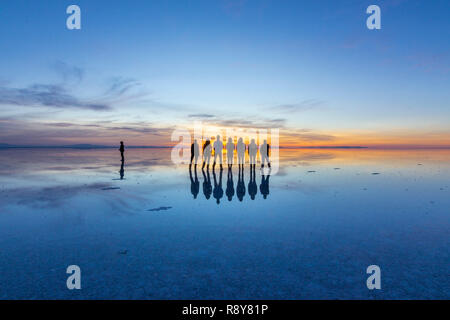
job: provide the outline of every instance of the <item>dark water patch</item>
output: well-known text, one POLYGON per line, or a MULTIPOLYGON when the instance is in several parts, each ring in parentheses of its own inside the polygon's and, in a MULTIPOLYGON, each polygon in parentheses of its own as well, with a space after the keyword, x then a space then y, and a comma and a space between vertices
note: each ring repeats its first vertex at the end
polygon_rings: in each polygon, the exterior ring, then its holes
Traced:
POLYGON ((167 206, 169 207, 162 206, 160 207, 147 210, 150 211, 154 212, 159 211, 165 211, 170 209, 173 207, 167 206))
POLYGON ((117 190, 121 188, 119 187, 106 187, 104 188, 100 189, 102 190, 117 190))

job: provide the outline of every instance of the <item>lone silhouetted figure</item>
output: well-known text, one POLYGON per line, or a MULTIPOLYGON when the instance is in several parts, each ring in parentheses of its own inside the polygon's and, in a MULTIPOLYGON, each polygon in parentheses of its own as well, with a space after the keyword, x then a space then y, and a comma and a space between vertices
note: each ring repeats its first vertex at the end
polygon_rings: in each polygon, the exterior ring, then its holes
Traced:
POLYGON ((244 171, 244 167, 242 164, 242 167, 240 166, 239 165, 238 180, 236 192, 239 201, 243 201, 243 197, 245 196, 245 190, 244 171))
POLYGON ((242 138, 239 138, 236 148, 237 150, 238 161, 238 165, 240 166, 245 164, 245 156, 246 146, 242 138))
POLYGON ((220 170, 219 177, 219 182, 217 183, 216 179, 216 175, 214 169, 213 172, 214 186, 213 195, 216 200, 216 204, 220 204, 220 200, 223 196, 222 180, 222 176, 223 170, 220 170))
POLYGON ((190 165, 189 170, 191 185, 191 192, 194 198, 195 199, 196 199, 199 192, 199 181, 197 175, 197 168, 198 167, 194 166, 194 179, 192 176, 192 172, 191 167, 190 165))
POLYGON ((203 181, 203 191, 204 195, 207 200, 210 198, 212 191, 212 187, 209 173, 209 169, 207 169, 207 174, 206 176, 202 167, 203 181))
POLYGON ((232 170, 229 166, 228 168, 227 181, 226 194, 229 201, 232 201, 232 199, 235 193, 233 179, 233 175, 232 170))
POLYGON ((256 182, 255 176, 256 176, 255 170, 255 166, 251 166, 250 169, 250 181, 248 185, 248 192, 252 200, 255 200, 255 197, 257 193, 258 189, 256 182))
POLYGON ((262 176, 262 178, 260 186, 260 191, 263 196, 264 199, 266 199, 269 194, 269 182, 270 174, 270 170, 269 168, 269 173, 266 177, 263 173, 262 176))
POLYGON ((223 153, 223 143, 221 139, 220 140, 220 135, 217 135, 216 140, 214 143, 214 157, 213 168, 215 167, 216 163, 216 158, 219 157, 219 162, 221 171, 223 169, 222 165, 223 159, 222 157, 223 153))
POLYGON ((206 140, 206 141, 203 147, 203 161, 202 170, 205 166, 206 163, 208 167, 207 167, 209 170, 210 158, 211 160, 212 147, 210 143, 210 140, 206 140))
POLYGON ((261 168, 264 168, 264 163, 267 162, 269 169, 271 166, 269 158, 270 145, 268 143, 267 145, 267 140, 264 140, 264 141, 260 148, 261 166, 261 168))
POLYGON ((195 159, 194 163, 196 167, 197 166, 199 154, 199 146, 196 139, 195 141, 194 139, 194 143, 192 143, 191 148, 191 152, 190 167, 192 164, 194 159, 195 157, 195 159))
POLYGON ((248 151, 250 160, 250 167, 255 166, 256 164, 256 154, 257 156, 258 147, 255 142, 255 139, 252 139, 251 142, 248 147, 248 151))
POLYGON ((123 162, 124 160, 124 153, 125 149, 124 148, 124 144, 122 140, 120 143, 120 145, 119 150, 121 154, 121 158, 123 162))
POLYGON ((228 168, 231 168, 233 163, 235 146, 233 142, 233 138, 232 140, 231 136, 228 140, 226 147, 227 153, 227 160, 228 168))

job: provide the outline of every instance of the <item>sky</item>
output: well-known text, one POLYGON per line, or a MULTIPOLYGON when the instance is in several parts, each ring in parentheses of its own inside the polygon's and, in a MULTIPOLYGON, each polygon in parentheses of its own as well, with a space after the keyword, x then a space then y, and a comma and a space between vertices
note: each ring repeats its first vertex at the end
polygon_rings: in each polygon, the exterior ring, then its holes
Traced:
POLYGON ((123 140, 129 145, 172 145, 171 134, 175 128, 191 128, 196 121, 219 128, 275 128, 280 130, 280 145, 285 146, 372 146, 385 147, 450 146, 450 40, 449 0, 395 0, 292 1, 248 0, 153 0, 130 0, 12 1, 0 0, 0 144, 55 145, 84 143, 114 145, 123 140), (381 8, 381 30, 368 30, 366 8, 373 3, 381 8), (81 30, 68 30, 66 7, 77 4, 81 10, 81 30))

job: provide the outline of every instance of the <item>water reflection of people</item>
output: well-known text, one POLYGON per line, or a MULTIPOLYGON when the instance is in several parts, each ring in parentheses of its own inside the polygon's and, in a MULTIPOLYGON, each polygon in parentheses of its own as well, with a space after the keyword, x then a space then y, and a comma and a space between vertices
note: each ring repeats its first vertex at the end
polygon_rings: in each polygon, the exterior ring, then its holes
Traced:
POLYGON ((264 199, 266 199, 269 194, 269 187, 270 169, 269 172, 266 177, 263 173, 262 175, 260 187, 260 191, 263 196, 264 199))
POLYGON ((248 191, 250 196, 252 200, 254 200, 258 190, 255 177, 256 176, 255 169, 255 165, 251 166, 250 167, 250 181, 248 185, 248 191))
POLYGON ((209 172, 209 168, 207 168, 207 173, 205 176, 205 172, 202 167, 203 181, 203 192, 206 199, 209 199, 211 195, 212 191, 212 187, 209 172))
POLYGON ((233 174, 230 165, 228 168, 227 181, 226 194, 229 201, 232 201, 232 199, 235 193, 234 186, 233 178, 233 174))
POLYGON ((239 201, 243 201, 243 197, 245 196, 245 191, 244 172, 244 167, 242 164, 242 169, 240 165, 239 167, 238 178, 237 188, 236 189, 236 194, 239 200, 239 201))
POLYGON ((223 196, 222 179, 222 175, 223 171, 221 168, 219 175, 219 183, 217 183, 215 171, 214 169, 213 172, 214 186, 213 195, 216 200, 217 204, 221 203, 220 202, 220 200, 223 196))
POLYGON ((199 192, 199 181, 197 175, 197 168, 195 164, 194 169, 194 179, 192 176, 192 172, 191 167, 190 165, 189 170, 191 185, 191 192, 194 198, 195 199, 196 199, 199 192))
POLYGON ((119 172, 120 176, 120 180, 123 180, 124 176, 124 161, 122 158, 121 163, 121 167, 119 172))
MULTIPOLYGON (((203 147, 203 161, 202 170, 205 166, 206 163, 207 165, 207 169, 209 170, 209 166, 212 152, 212 147, 210 143, 210 142, 209 138, 205 143, 203 147)), ((209 172, 208 171, 208 176, 209 174, 209 172)))

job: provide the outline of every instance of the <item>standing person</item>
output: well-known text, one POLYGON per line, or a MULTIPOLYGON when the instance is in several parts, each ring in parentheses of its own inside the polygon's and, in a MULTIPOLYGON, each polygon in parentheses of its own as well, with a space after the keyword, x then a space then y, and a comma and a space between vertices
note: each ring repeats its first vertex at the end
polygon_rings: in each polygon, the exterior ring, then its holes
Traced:
POLYGON ((242 138, 239 138, 236 149, 237 149, 238 161, 239 168, 242 164, 242 167, 245 163, 245 152, 246 148, 245 143, 244 143, 242 138))
POLYGON ((214 154, 213 171, 216 164, 216 158, 219 157, 219 162, 221 171, 223 169, 222 165, 223 157, 222 159, 223 147, 223 143, 221 139, 220 140, 220 135, 217 135, 216 140, 214 143, 214 154))
POLYGON ((125 148, 124 150, 124 145, 123 141, 120 141, 120 145, 119 150, 121 154, 121 161, 124 162, 124 154, 125 148))
POLYGON ((207 169, 209 169, 210 159, 211 159, 212 147, 210 143, 210 142, 209 138, 205 143, 203 147, 203 163, 202 170, 205 166, 206 163, 207 165, 207 169))
POLYGON ((191 152, 190 167, 192 164, 195 157, 195 163, 194 161, 195 166, 197 166, 199 154, 199 146, 196 139, 195 139, 193 144, 191 144, 191 152))
POLYGON ((231 168, 233 163, 235 146, 233 142, 233 138, 232 140, 231 136, 228 140, 226 147, 227 153, 227 160, 228 168, 231 168))
POLYGON ((261 166, 261 168, 264 168, 264 163, 267 162, 269 169, 271 166, 269 156, 270 145, 268 143, 267 145, 267 140, 264 140, 264 141, 260 148, 261 166))
POLYGON ((258 147, 255 142, 255 139, 252 139, 251 142, 248 147, 248 151, 250 160, 250 165, 251 167, 256 165, 256 157, 258 149, 258 147))

